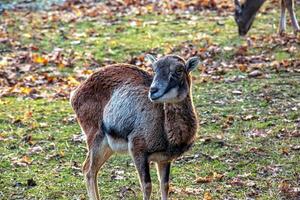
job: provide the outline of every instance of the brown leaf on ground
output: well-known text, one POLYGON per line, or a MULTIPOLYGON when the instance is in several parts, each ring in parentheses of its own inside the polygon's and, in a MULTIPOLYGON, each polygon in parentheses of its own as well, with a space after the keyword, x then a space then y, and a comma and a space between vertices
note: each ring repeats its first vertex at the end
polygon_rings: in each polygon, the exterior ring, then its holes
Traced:
POLYGON ((233 178, 229 183, 230 185, 235 186, 244 186, 245 184, 245 183, 242 179, 238 178, 233 178))
POLYGON ((196 183, 209 183, 213 181, 220 181, 224 176, 224 174, 220 174, 216 172, 213 172, 212 175, 207 176, 203 177, 197 177, 195 180, 196 183))
POLYGON ((213 200, 213 198, 210 192, 208 191, 207 190, 204 194, 203 200, 213 200))
POLYGON ((13 160, 13 165, 23 167, 30 165, 32 163, 31 159, 27 156, 26 155, 24 156, 20 159, 13 160))
POLYGON ((207 183, 212 182, 213 178, 211 176, 207 176, 205 177, 200 177, 196 178, 195 182, 198 183, 207 183))
POLYGON ((288 199, 294 200, 298 200, 300 197, 300 189, 299 185, 297 186, 293 186, 292 183, 286 180, 282 181, 281 181, 279 185, 279 189, 281 193, 281 195, 288 199))
POLYGON ((248 50, 248 46, 243 46, 239 47, 235 54, 237 56, 245 56, 247 54, 248 50))
POLYGON ((254 130, 250 130, 244 133, 246 136, 251 137, 265 137, 267 136, 267 132, 265 130, 253 129, 254 130))
POLYGON ((255 70, 251 72, 247 75, 252 78, 258 77, 263 75, 262 71, 258 70, 255 70))

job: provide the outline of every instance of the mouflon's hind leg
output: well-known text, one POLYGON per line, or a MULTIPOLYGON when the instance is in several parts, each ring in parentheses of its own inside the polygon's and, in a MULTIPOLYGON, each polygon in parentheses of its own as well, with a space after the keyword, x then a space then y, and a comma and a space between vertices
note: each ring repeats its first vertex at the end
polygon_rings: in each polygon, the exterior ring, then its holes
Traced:
POLYGON ((162 200, 166 200, 168 199, 169 185, 170 169, 171 163, 169 162, 161 162, 156 164, 158 176, 159 176, 160 185, 161 197, 162 200))
POLYGON ((100 199, 98 189, 97 180, 97 176, 98 172, 107 159, 111 156, 113 152, 112 151, 108 145, 105 136, 101 133, 97 133, 95 138, 89 148, 88 154, 86 159, 83 165, 83 171, 85 178, 88 195, 89 199, 92 200, 98 200, 100 199))
POLYGON ((295 33, 296 33, 300 32, 300 28, 297 20, 294 6, 294 0, 285 0, 286 4, 286 7, 290 15, 292 25, 295 33))
POLYGON ((285 0, 280 0, 281 4, 281 13, 279 27, 279 35, 281 35, 282 36, 286 30, 286 5, 285 0))

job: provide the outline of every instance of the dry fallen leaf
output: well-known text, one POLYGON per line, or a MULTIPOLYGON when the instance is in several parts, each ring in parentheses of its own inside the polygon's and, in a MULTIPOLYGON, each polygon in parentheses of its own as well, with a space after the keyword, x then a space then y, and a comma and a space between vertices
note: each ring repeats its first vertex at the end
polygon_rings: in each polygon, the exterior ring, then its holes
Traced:
POLYGON ((282 147, 281 149, 281 153, 285 155, 288 155, 289 153, 289 148, 287 147, 282 147))
POLYGON ((243 56, 247 54, 248 50, 248 46, 241 46, 241 48, 240 46, 236 52, 237 57, 239 54, 239 56, 243 56))
POLYGON ((48 64, 48 60, 47 59, 36 54, 35 53, 32 57, 32 60, 34 63, 46 65, 48 64))
POLYGON ((300 196, 300 189, 297 185, 296 188, 292 183, 287 180, 282 180, 284 181, 281 181, 279 185, 279 189, 282 195, 288 199, 293 199, 298 200, 300 196))
POLYGON ((16 160, 13 160, 13 165, 18 166, 24 167, 30 165, 32 162, 30 158, 26 155, 24 156, 20 159, 16 160))
POLYGON ((264 74, 259 70, 255 70, 251 72, 247 75, 252 78, 261 76, 264 74))
POLYGON ((224 174, 220 174, 216 172, 213 172, 212 175, 203 177, 197 177, 195 180, 196 183, 209 183, 213 181, 217 181, 221 180, 224 176, 224 174))
POLYGON ((250 114, 243 117, 242 115, 242 120, 247 121, 251 120, 255 118, 256 117, 251 114, 250 114))
POLYGON ((229 185, 238 186, 244 186, 245 184, 245 182, 239 178, 232 178, 234 179, 229 182, 231 184, 229 185))
POLYGON ((232 90, 232 94, 237 95, 242 95, 242 91, 238 90, 234 90, 233 92, 232 90))
POLYGON ((36 146, 29 148, 29 154, 38 154, 42 152, 43 151, 42 147, 37 145, 38 146, 36 146))
POLYGON ((205 177, 200 177, 196 178, 195 182, 198 183, 207 183, 212 182, 213 178, 211 176, 207 176, 205 177))
POLYGON ((247 65, 245 64, 238 64, 237 66, 240 71, 242 72, 246 72, 247 70, 247 65))
POLYGON ((253 129, 254 130, 250 130, 244 133, 246 136, 251 137, 267 137, 267 132, 265 130, 253 129))
POLYGON ((295 145, 291 147, 291 149, 297 151, 295 150, 300 150, 300 145, 295 145))
POLYGON ((224 176, 224 174, 218 174, 217 172, 213 172, 213 180, 217 181, 221 180, 224 176))
POLYGON ((211 193, 208 191, 207 190, 204 194, 203 200, 212 200, 213 199, 211 193))
POLYGON ((68 85, 71 86, 77 86, 81 83, 74 78, 75 77, 70 76, 68 78, 68 85))
POLYGON ((32 91, 33 89, 32 88, 24 87, 20 87, 19 90, 20 88, 20 93, 27 95, 29 95, 32 91))

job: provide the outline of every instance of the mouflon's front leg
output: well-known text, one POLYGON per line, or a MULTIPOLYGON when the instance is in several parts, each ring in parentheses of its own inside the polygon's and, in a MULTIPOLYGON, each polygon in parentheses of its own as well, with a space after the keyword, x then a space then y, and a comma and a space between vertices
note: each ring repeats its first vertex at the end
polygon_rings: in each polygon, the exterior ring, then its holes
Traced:
POLYGON ((170 162, 160 162, 162 163, 157 163, 157 170, 159 178, 160 183, 161 199, 163 200, 167 200, 168 198, 169 186, 170 168, 171 165, 170 162))
POLYGON ((138 172, 140 183, 143 194, 143 200, 150 200, 150 198, 152 190, 151 180, 149 167, 149 163, 147 158, 145 157, 147 156, 136 156, 132 159, 134 159, 135 166, 138 172))

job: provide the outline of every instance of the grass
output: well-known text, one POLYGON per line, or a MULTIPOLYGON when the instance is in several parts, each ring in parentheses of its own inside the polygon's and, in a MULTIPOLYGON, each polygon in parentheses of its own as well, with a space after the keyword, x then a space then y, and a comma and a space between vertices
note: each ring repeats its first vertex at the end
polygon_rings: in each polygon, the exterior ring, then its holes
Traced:
MULTIPOLYGON (((223 79, 231 79, 237 76, 245 77, 240 80, 232 82, 220 81, 199 82, 201 77, 199 72, 194 73, 195 81, 193 89, 194 101, 199 117, 200 128, 197 141, 192 149, 173 164, 171 175, 171 199, 202 199, 205 192, 210 192, 214 199, 223 199, 227 198, 240 199, 252 198, 259 199, 274 199, 289 198, 282 189, 287 181, 290 188, 299 185, 300 163, 299 149, 300 137, 293 133, 299 132, 300 87, 299 83, 300 77, 299 73, 286 72, 276 73, 266 70, 267 76, 257 79, 248 78, 246 73, 234 69, 224 75, 223 79), (223 178, 206 183, 198 183, 194 180, 200 177, 211 177, 213 173, 222 174, 223 178), (241 94, 233 94, 237 89, 241 94)), ((80 129, 75 121, 73 113, 67 100, 53 99, 42 99, 34 100, 17 97, 0 98, 0 163, 0 199, 86 199, 85 186, 80 168, 86 153, 85 144, 81 141, 74 141, 73 137, 80 135, 80 129), (41 146, 41 151, 34 152, 31 148, 41 146)), ((194 14, 198 20, 170 15, 165 16, 152 14, 141 16, 129 16, 122 18, 116 18, 117 23, 110 23, 111 19, 93 20, 85 18, 69 23, 63 21, 44 21, 39 17, 41 13, 31 13, 33 20, 21 13, 8 12, 14 23, 6 25, 10 34, 24 46, 33 44, 39 47, 38 53, 51 53, 55 47, 74 50, 79 59, 75 66, 81 68, 85 61, 85 56, 91 54, 100 62, 107 58, 120 62, 154 49, 158 53, 164 54, 188 41, 200 48, 205 47, 207 43, 213 43, 222 48, 230 47, 234 50, 222 51, 213 59, 220 62, 229 61, 234 58, 236 48, 245 44, 245 41, 237 36, 233 17, 220 17, 214 12, 194 14)), ((106 163, 99 176, 100 193, 103 199, 142 199, 137 177, 132 161, 128 156, 115 155, 106 163)), ((267 56, 275 56, 276 61, 300 57, 299 44, 294 44, 298 51, 287 52, 278 47, 274 47, 266 41, 262 41, 263 48, 257 47, 249 49, 248 55, 258 55, 268 50, 267 56)), ((255 38, 273 33, 277 30, 272 24, 278 22, 278 14, 260 15, 250 33, 255 38)), ((153 190, 153 199, 159 199, 158 182, 152 164, 153 190)), ((75 73, 72 68, 63 72, 71 75, 75 73)), ((4 45, 3 48, 11 48, 4 45)))
MULTIPOLYGON (((240 199, 253 195, 260 199, 280 199, 278 188, 282 180, 297 181, 297 175, 300 171, 296 164, 300 161, 298 150, 292 150, 300 141, 300 137, 291 137, 285 134, 296 129, 296 121, 300 116, 295 106, 299 109, 299 101, 294 97, 299 97, 299 74, 272 74, 270 79, 248 79, 234 83, 203 83, 194 85, 194 99, 200 119, 201 127, 198 134, 199 138, 191 151, 173 165, 172 172, 172 187, 175 192, 171 194, 172 198, 179 199, 198 199, 204 191, 209 190, 215 199, 222 199, 228 197, 240 199), (195 182, 195 178, 208 176, 214 172, 225 175, 223 179, 215 182, 199 184, 195 182), (237 186, 229 184, 235 177, 240 177, 244 182, 251 181, 256 184, 251 187, 245 185, 237 186), (246 133, 257 129, 266 132, 264 137, 252 137, 246 133), (230 93, 240 87, 244 94, 235 97, 230 93), (267 102, 261 95, 272 95, 272 102, 267 102), (224 128, 230 115, 234 121, 224 128), (253 115, 253 119, 243 120, 247 115, 253 115), (195 155, 201 155, 188 160, 183 159, 195 155), (224 101, 226 105, 221 105, 215 101, 224 101), (271 168, 279 169, 274 173, 271 168), (196 194, 189 194, 189 190, 196 194), (287 154, 282 151, 286 148, 287 154), (181 187, 183 191, 178 192, 181 187)), ((1 136, 8 139, 1 143, 1 173, 2 197, 12 199, 20 198, 33 199, 77 199, 84 196, 85 190, 81 172, 79 168, 85 156, 85 144, 72 141, 72 136, 80 134, 80 129, 72 118, 73 114, 68 103, 63 100, 21 100, 17 98, 1 98, 0 121, 1 136), (24 155, 28 155, 29 149, 32 145, 41 146, 44 151, 29 156, 32 163, 27 167, 20 167, 12 166, 12 160, 21 159, 24 155), (31 188, 27 185, 28 179, 33 179, 37 185, 31 188), (26 140, 30 134, 32 137, 30 141, 26 140)), ((112 157, 101 172, 99 179, 103 199, 119 199, 118 195, 122 195, 122 190, 126 192, 127 198, 135 198, 128 188, 132 189, 140 199, 138 180, 130 157, 117 155, 112 157), (121 173, 122 180, 114 180, 113 177, 121 173)), ((158 183, 154 179, 154 199, 158 199, 158 183)), ((155 177, 154 165, 151 174, 155 177)))

